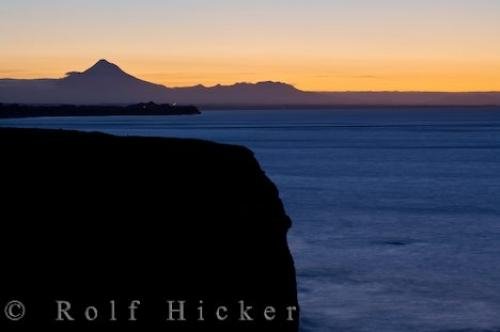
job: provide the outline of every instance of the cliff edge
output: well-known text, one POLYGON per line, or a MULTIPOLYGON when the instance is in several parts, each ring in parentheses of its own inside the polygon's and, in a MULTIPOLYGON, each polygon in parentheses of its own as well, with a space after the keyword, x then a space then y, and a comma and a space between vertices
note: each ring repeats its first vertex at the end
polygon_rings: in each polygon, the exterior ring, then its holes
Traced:
POLYGON ((0 307, 10 308, 0 322, 8 330, 33 330, 45 327, 52 330, 191 331, 298 331, 298 316, 295 271, 286 238, 290 223, 274 185, 265 175, 251 152, 246 148, 196 140, 110 136, 106 134, 51 130, 0 128, 2 225, 0 240, 3 257, 0 290, 0 307))

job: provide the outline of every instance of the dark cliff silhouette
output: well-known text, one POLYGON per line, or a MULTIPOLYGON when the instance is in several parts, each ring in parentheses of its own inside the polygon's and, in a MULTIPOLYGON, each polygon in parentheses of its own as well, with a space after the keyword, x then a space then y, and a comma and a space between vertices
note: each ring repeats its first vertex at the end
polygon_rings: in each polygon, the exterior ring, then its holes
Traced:
POLYGON ((384 105, 413 105, 417 106, 428 105, 457 105, 468 106, 500 105, 500 92, 447 93, 443 92, 308 92, 299 90, 291 85, 279 82, 239 83, 227 86, 218 85, 213 87, 199 86, 179 88, 171 88, 138 79, 126 73, 117 66, 105 60, 101 60, 84 72, 69 72, 65 78, 57 79, 24 80, 8 79, 0 79, 0 102, 7 103, 69 104, 130 104, 151 101, 163 103, 193 104, 199 106, 225 107, 238 106, 296 106, 367 105, 371 106, 384 105))
POLYGON ((243 147, 193 140, 155 138, 117 137, 104 134, 46 130, 2 128, 0 132, 2 185, 0 190, 2 199, 0 249, 3 253, 0 292, 0 301, 20 300, 26 306, 26 316, 17 322, 0 317, 0 330, 5 331, 133 331, 297 331, 297 318, 290 322, 285 307, 297 306, 295 271, 285 237, 291 221, 285 213, 276 188, 263 172, 250 151, 243 147), (185 321, 168 321, 167 300, 185 301, 185 321), (70 316, 76 321, 56 322, 56 300, 67 301, 71 304, 70 316), (253 307, 248 313, 252 321, 240 321, 240 300, 253 307), (96 321, 85 321, 85 309, 94 305, 98 311, 96 321), (140 300, 136 314, 137 321, 129 322, 131 300, 140 300), (275 320, 267 322, 263 313, 268 305, 275 308, 275 320), (226 306, 228 319, 221 321, 216 318, 217 306, 226 306), (110 300, 116 303, 116 321, 111 320, 110 300), (198 321, 200 301, 203 301, 204 321, 198 321))

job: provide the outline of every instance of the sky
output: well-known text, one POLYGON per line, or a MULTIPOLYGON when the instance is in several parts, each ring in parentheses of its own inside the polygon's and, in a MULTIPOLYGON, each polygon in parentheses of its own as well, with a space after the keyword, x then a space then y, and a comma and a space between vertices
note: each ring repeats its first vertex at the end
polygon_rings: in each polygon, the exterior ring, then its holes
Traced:
POLYGON ((63 77, 68 71, 85 70, 102 57, 117 64, 132 75, 168 86, 212 85, 273 80, 287 82, 305 90, 330 91, 500 91, 500 0, 247 0, 6 0, 0 7, 0 77, 19 78, 63 77))

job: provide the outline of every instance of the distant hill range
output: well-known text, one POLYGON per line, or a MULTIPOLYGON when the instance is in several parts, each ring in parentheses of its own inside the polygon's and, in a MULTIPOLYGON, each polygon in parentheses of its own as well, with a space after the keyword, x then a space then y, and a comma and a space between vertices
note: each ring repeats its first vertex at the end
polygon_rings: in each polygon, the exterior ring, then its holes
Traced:
POLYGON ((190 104, 205 107, 246 107, 287 106, 291 107, 304 106, 384 106, 397 105, 420 106, 437 106, 450 105, 473 106, 500 105, 500 92, 479 92, 457 93, 433 92, 309 92, 298 90, 294 86, 280 82, 238 83, 226 86, 220 85, 209 87, 200 85, 191 87, 171 88, 141 80, 126 73, 116 65, 105 60, 101 60, 84 72, 70 72, 62 79, 0 79, 0 103, 59 104, 131 104, 143 102, 190 104))

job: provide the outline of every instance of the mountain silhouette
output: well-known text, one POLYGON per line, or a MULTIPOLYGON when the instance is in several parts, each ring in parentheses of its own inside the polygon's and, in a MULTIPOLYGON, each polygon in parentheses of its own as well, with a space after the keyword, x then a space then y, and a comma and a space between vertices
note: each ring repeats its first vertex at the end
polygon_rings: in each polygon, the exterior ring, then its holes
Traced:
POLYGON ((95 64, 84 72, 85 75, 90 76, 103 77, 107 76, 128 77, 133 77, 124 72, 121 68, 114 64, 109 62, 105 59, 101 59, 95 64))
POLYGON ((88 84, 96 84, 99 86, 103 86, 106 84, 115 84, 119 86, 142 87, 162 87, 162 86, 141 80, 124 72, 121 68, 116 65, 111 63, 106 60, 102 59, 84 72, 69 72, 66 77, 59 81, 60 83, 67 86, 72 84, 84 86, 88 84))
POLYGON ((65 78, 56 81, 56 93, 62 94, 63 100, 72 103, 80 104, 109 103, 133 103, 139 101, 159 100, 164 92, 166 88, 163 86, 144 81, 129 75, 116 65, 104 60, 100 60, 95 64, 83 72, 69 72, 65 78))
POLYGON ((66 77, 58 79, 36 79, 32 80, 12 79, 0 79, 0 103, 53 104, 132 104, 152 101, 160 103, 194 104, 198 106, 226 107, 271 106, 301 106, 362 105, 462 105, 500 105, 500 92, 455 93, 433 92, 310 92, 302 91, 289 84, 270 81, 254 83, 237 83, 233 85, 218 85, 211 87, 197 85, 192 87, 172 88, 142 80, 127 73, 115 64, 102 59, 83 72, 72 71, 67 73, 66 77))

